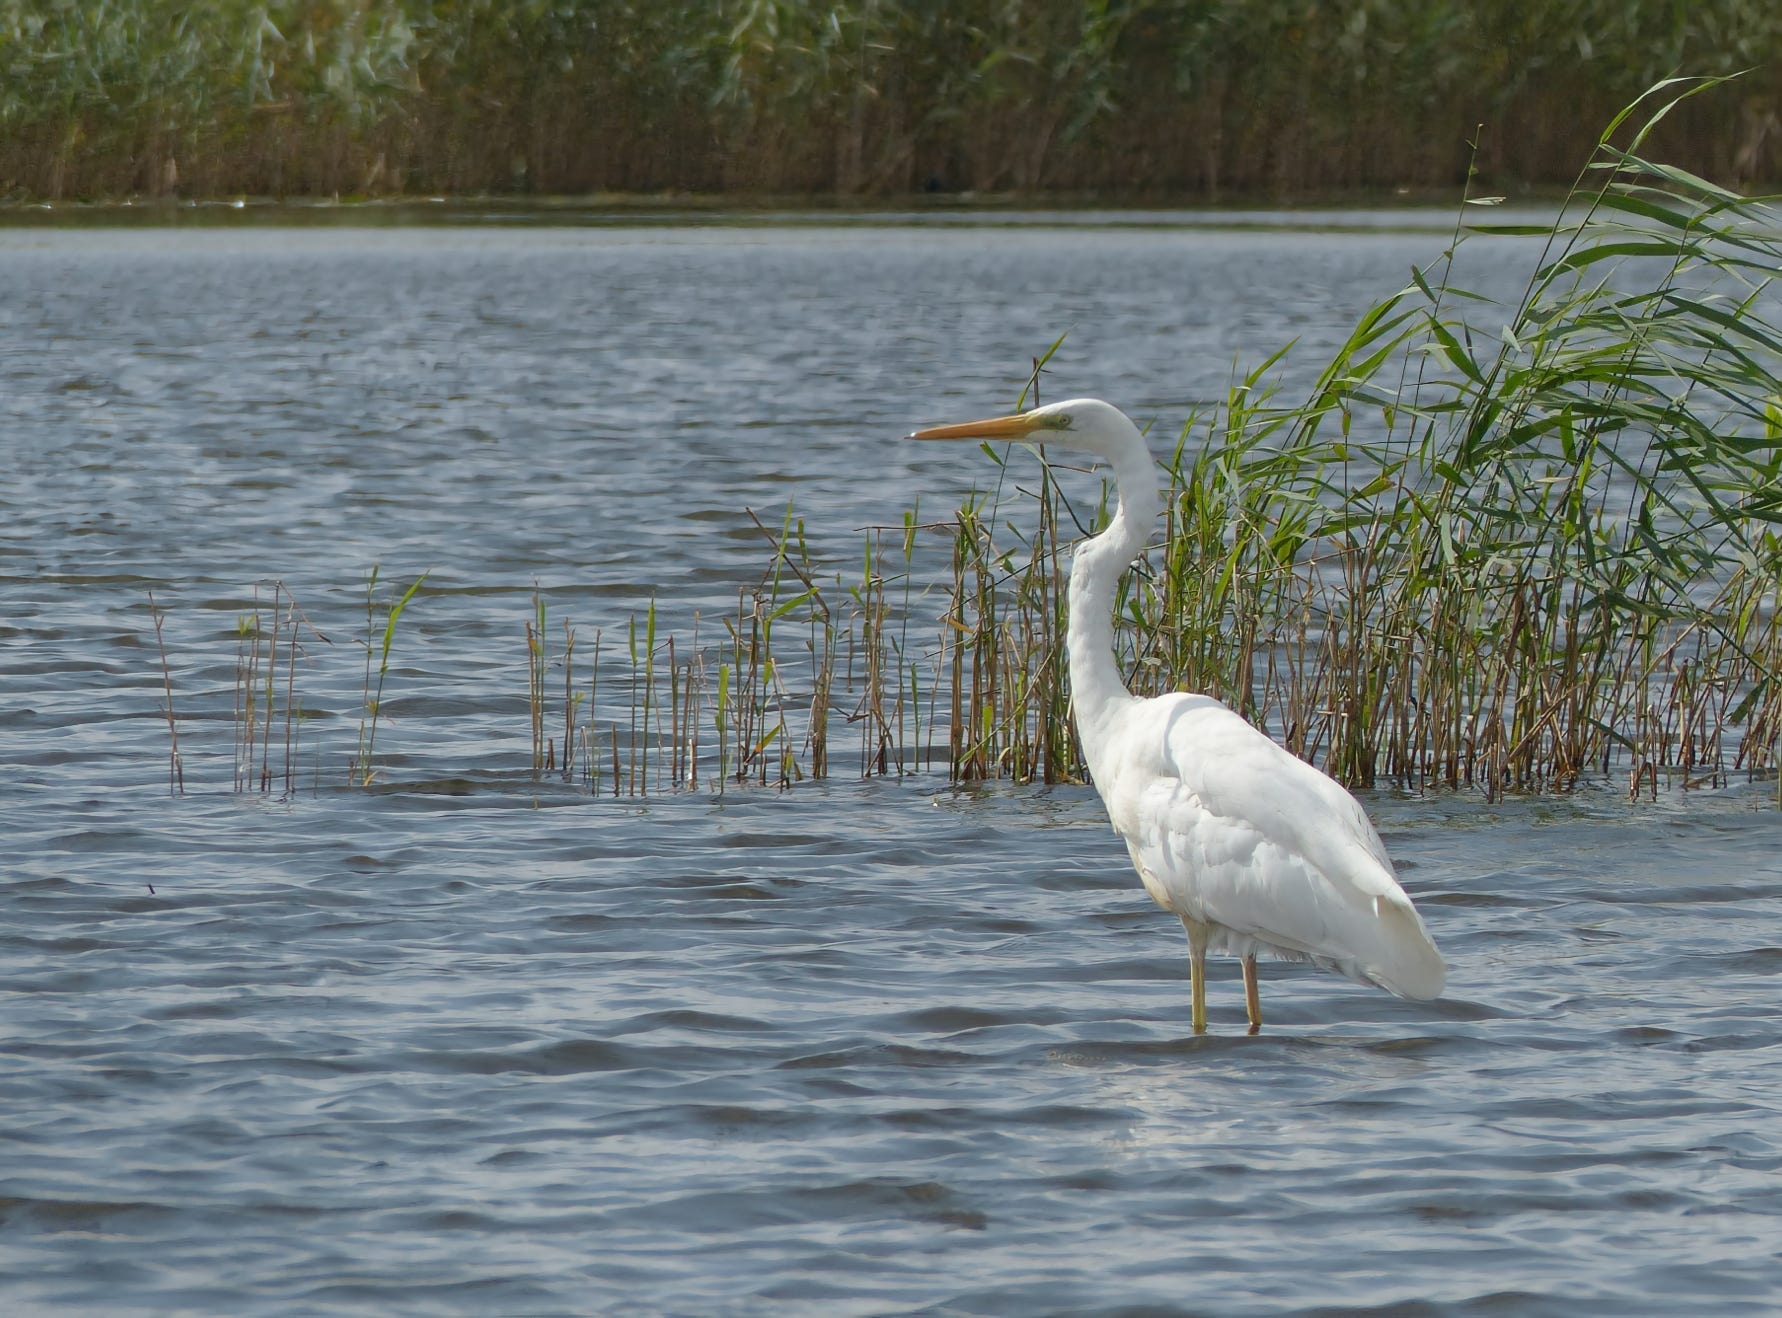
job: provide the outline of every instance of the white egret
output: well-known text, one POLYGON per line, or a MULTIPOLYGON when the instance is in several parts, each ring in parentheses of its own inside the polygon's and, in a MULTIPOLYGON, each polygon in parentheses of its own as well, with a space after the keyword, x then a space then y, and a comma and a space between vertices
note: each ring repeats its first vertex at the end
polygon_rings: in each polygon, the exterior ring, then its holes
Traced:
POLYGON ((1184 691, 1141 700, 1125 687, 1113 651, 1112 612, 1119 575, 1142 549, 1161 509, 1157 468, 1138 429, 1120 410, 1100 400, 1078 398, 1003 417, 918 430, 910 438, 926 440, 1023 440, 1091 453, 1112 466, 1119 502, 1108 528, 1075 549, 1069 574, 1067 651, 1072 711, 1092 779, 1147 891, 1160 906, 1182 919, 1191 949, 1192 1026, 1197 1035, 1206 1029, 1204 965, 1209 950, 1241 956, 1251 1034, 1262 1024, 1255 964, 1258 952, 1312 962, 1410 999, 1433 999, 1444 990, 1445 966, 1418 913, 1398 882, 1382 841, 1358 802, 1334 780, 1285 751, 1217 699, 1184 691))

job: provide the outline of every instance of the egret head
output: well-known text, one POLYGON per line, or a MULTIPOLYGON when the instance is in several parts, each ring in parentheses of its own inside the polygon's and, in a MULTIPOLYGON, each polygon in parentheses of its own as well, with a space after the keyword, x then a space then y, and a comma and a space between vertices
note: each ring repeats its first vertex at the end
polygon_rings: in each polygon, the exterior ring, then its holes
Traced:
POLYGON ((1109 459, 1130 448, 1141 436, 1131 421, 1115 407, 1098 399, 1080 398, 1054 403, 1016 414, 918 430, 907 437, 922 440, 1016 440, 1089 452, 1109 459))

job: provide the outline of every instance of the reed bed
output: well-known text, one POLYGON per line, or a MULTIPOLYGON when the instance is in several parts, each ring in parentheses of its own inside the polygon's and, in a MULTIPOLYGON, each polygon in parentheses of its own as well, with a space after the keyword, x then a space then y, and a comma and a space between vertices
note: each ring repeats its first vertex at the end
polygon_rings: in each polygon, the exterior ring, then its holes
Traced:
POLYGON ((1469 785, 1496 792, 1569 786, 1622 760, 1635 790, 1665 774, 1685 783, 1721 781, 1730 767, 1772 769, 1778 652, 1775 648, 1782 462, 1774 275, 1782 265, 1782 229, 1767 206, 1636 154, 1655 123, 1708 83, 1667 82, 1612 125, 1547 242, 1518 307, 1492 308, 1448 281, 1461 231, 1441 264, 1368 312, 1302 404, 1283 406, 1269 395, 1262 370, 1237 383, 1225 403, 1190 425, 1172 468, 1170 540, 1128 592, 1129 646, 1137 685, 1203 688, 1232 702, 1291 749, 1350 784, 1469 785), (1625 126, 1631 147, 1611 143, 1625 126))
MULTIPOLYGON (((1301 401, 1283 401, 1276 386, 1285 348, 1184 421, 1164 454, 1166 532, 1123 581, 1115 641, 1134 690, 1194 689, 1220 696, 1289 749, 1350 785, 1480 791, 1488 797, 1618 780, 1634 795, 1776 774, 1782 715, 1782 330, 1777 320, 1782 225, 1768 205, 1641 154, 1653 129, 1712 82, 1664 82, 1611 123, 1554 227, 1533 232, 1489 223, 1491 197, 1469 197, 1444 257, 1365 313, 1301 401), (1519 304, 1496 306, 1454 282, 1458 252, 1495 234, 1543 240, 1519 304)), ((611 647, 597 629, 586 676, 577 671, 576 627, 564 619, 559 650, 536 588, 524 626, 530 768, 614 797, 750 785, 784 787, 840 772, 833 749, 852 738, 860 776, 944 770, 951 780, 1069 781, 1083 776, 1061 657, 1069 545, 1106 520, 1110 491, 1079 509, 1047 462, 986 450, 993 482, 946 519, 925 521, 917 508, 865 533, 857 574, 820 565, 791 506, 775 528, 749 513, 768 550, 766 567, 714 630, 696 617, 684 642, 648 607, 611 647)), ((291 788, 299 638, 317 634, 277 582, 268 619, 257 602, 238 630, 236 790, 271 790, 274 726, 282 720, 284 786, 291 788)), ((396 623, 425 580, 379 602, 375 570, 367 587, 364 712, 348 780, 368 785, 396 623)), ((1052 344, 1016 405, 1033 401, 1052 344)))
POLYGON ((1732 95, 1691 107, 1667 126, 1666 150, 1699 172, 1747 180, 1782 176, 1782 10, 1762 0, 1579 0, 1541 7, 1501 0, 1306 4, 1301 0, 1030 0, 914 5, 868 0, 566 0, 521 4, 441 4, 427 0, 117 0, 0 0, 0 197, 61 198, 640 193, 785 194, 868 197, 930 192, 1096 193, 1106 197, 1306 196, 1351 189, 1454 188, 1468 169, 1467 139, 1481 122, 1495 126, 1476 161, 1499 186, 1562 185, 1589 144, 1589 129, 1671 70, 1754 71, 1732 95))

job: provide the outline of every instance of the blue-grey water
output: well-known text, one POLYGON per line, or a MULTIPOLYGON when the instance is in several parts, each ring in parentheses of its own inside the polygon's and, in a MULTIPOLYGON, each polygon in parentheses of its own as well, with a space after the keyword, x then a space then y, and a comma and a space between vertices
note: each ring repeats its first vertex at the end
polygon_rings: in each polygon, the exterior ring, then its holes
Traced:
MULTIPOLYGON (((1452 971, 1441 1001, 1411 1004, 1301 966, 1264 966, 1265 1032, 1246 1038, 1235 966, 1215 966, 1210 1035, 1189 1034, 1185 940, 1142 892, 1088 787, 952 789, 934 773, 863 781, 843 756, 825 783, 613 799, 531 773, 523 630, 536 588, 552 612, 613 645, 652 595, 666 629, 707 628, 763 570, 763 544, 744 507, 776 525, 789 498, 838 571, 868 525, 947 507, 988 476, 982 454, 898 443, 912 425, 1005 411, 1035 355, 1069 329, 1045 389, 1107 396, 1168 433, 1242 368, 1296 336, 1309 365, 1445 239, 1390 223, 1322 233, 1172 224, 0 229, 0 1311, 22 1314, 1080 1313, 1478 1315, 1773 1314, 1782 1291, 1782 836, 1772 782, 1626 802, 1617 787, 1490 805, 1470 795, 1364 794, 1452 971), (296 676, 306 710, 296 792, 231 791, 236 624, 280 580, 314 625, 296 676), (431 572, 395 637, 373 790, 344 786, 362 699, 365 574, 377 564, 381 591, 431 572), (161 607, 188 791, 173 796, 150 590, 161 607)), ((1513 244, 1480 256, 1477 283, 1514 291, 1531 253, 1513 244)))

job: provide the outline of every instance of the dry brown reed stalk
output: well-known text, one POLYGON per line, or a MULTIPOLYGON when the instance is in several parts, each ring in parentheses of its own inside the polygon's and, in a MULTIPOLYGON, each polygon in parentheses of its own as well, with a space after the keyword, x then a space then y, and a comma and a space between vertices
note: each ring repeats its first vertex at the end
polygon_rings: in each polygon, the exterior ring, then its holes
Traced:
MULTIPOLYGON (((658 704, 655 674, 656 605, 652 598, 646 612, 641 662, 636 615, 628 621, 628 647, 632 672, 632 699, 627 747, 628 755, 626 794, 633 796, 646 794, 650 789, 649 771, 652 725, 656 720, 658 704)), ((658 754, 657 761, 659 774, 661 758, 658 754)))
POLYGON ((577 714, 582 697, 574 688, 573 659, 577 633, 566 618, 563 622, 564 642, 563 660, 564 672, 564 724, 561 763, 561 776, 565 782, 573 781, 576 761, 577 733, 577 714))
POLYGON ((703 715, 704 695, 703 665, 700 659, 699 615, 695 612, 690 649, 693 657, 677 665, 674 636, 669 638, 671 686, 675 693, 676 715, 672 737, 672 743, 676 758, 671 780, 673 787, 696 791, 699 782, 700 730, 703 715))
POLYGON ((1782 600, 1776 590, 1760 585, 1748 595, 1749 606, 1740 614, 1746 625, 1742 639, 1740 678, 1736 688, 1746 693, 1728 717, 1733 721, 1744 721, 1745 731, 1734 758, 1734 770, 1743 770, 1749 778, 1765 772, 1776 779, 1778 804, 1782 806, 1782 772, 1778 772, 1777 744, 1782 738, 1782 683, 1756 684, 1749 679, 1750 671, 1782 672, 1782 600), (1769 601, 1767 609, 1762 608, 1766 593, 1769 601))
POLYGON ((682 747, 681 727, 684 713, 682 702, 682 689, 677 661, 675 636, 670 635, 666 642, 669 705, 670 709, 669 726, 667 732, 667 753, 665 757, 668 769, 668 779, 671 789, 678 789, 684 778, 681 761, 682 747))
POLYGON ((263 702, 263 716, 261 723, 260 756, 258 775, 259 791, 270 791, 271 780, 270 761, 270 742, 275 721, 274 708, 282 619, 281 598, 282 588, 280 583, 274 581, 271 605, 271 630, 267 640, 267 653, 264 668, 263 690, 259 695, 263 702))
POLYGON ((164 616, 150 590, 148 594, 149 609, 157 643, 163 680, 164 711, 169 731, 169 794, 184 795, 183 761, 180 752, 177 722, 174 714, 171 673, 163 631, 164 616))
POLYGON ((849 674, 859 664, 859 694, 848 718, 859 725, 859 763, 861 776, 885 776, 903 769, 902 752, 908 744, 899 725, 903 706, 903 687, 900 657, 889 630, 893 623, 892 609, 887 597, 887 580, 883 570, 883 529, 871 527, 864 536, 861 579, 850 589, 850 618, 849 674))
POLYGON ((237 793, 251 790, 254 749, 258 743, 258 693, 261 665, 262 628, 260 614, 259 586, 255 584, 252 613, 238 615, 236 631, 237 644, 234 695, 234 761, 233 784, 237 793))
POLYGON ((304 714, 296 683, 297 659, 303 651, 302 639, 305 634, 327 646, 332 644, 328 637, 317 629, 292 593, 281 581, 275 585, 283 591, 286 602, 286 665, 283 719, 283 746, 282 779, 286 796, 294 795, 296 788, 297 753, 304 714))
POLYGON ((525 622, 528 686, 528 705, 532 776, 536 780, 549 768, 554 768, 553 748, 545 730, 545 684, 548 676, 549 658, 545 648, 546 626, 546 605, 535 582, 531 598, 531 615, 525 622))
POLYGON ((586 689, 577 689, 574 678, 573 659, 580 632, 566 618, 563 623, 565 680, 564 687, 564 750, 562 773, 565 783, 579 782, 596 796, 602 792, 603 769, 598 749, 600 712, 598 704, 603 633, 596 627, 586 689))
MULTIPOLYGON (((622 690, 623 711, 609 718, 601 702, 604 631, 596 628, 587 690, 576 691, 573 673, 576 633, 567 620, 563 623, 565 679, 562 772, 565 781, 574 781, 580 765, 580 779, 596 794, 640 796, 697 782, 698 731, 694 722, 702 708, 696 682, 696 665, 680 661, 676 636, 657 641, 657 614, 653 600, 640 627, 635 614, 626 622, 630 672, 622 690), (659 675, 658 660, 666 657, 666 676, 659 675)), ((543 680, 552 660, 540 645, 534 649, 532 686, 538 693, 533 718, 542 727, 543 680)), ((545 752, 545 768, 557 768, 555 744, 545 752)), ((528 626, 528 637, 543 635, 541 618, 528 626)), ((695 618, 693 637, 697 646, 698 622, 695 618)))
POLYGON ((284 700, 283 755, 283 785, 287 797, 295 793, 295 761, 298 731, 301 725, 296 693, 296 664, 299 646, 298 621, 300 615, 296 601, 287 593, 289 619, 284 700))
MULTIPOLYGON (((700 731, 707 687, 703 660, 695 658, 686 665, 687 701, 694 711, 688 722, 688 750, 686 764, 686 782, 689 790, 697 790, 699 783, 700 761, 700 731)), ((698 641, 699 615, 695 613, 693 652, 697 656, 702 654, 698 641)))
POLYGON ((746 784, 754 774, 764 786, 767 781, 767 753, 784 731, 783 724, 769 723, 775 670, 768 645, 770 637, 764 634, 761 601, 739 589, 737 615, 730 634, 735 678, 734 705, 737 715, 737 759, 733 781, 746 784))
MULTIPOLYGON (((866 532, 864 566, 860 582, 849 591, 853 609, 850 617, 847 677, 852 680, 859 662, 858 697, 847 720, 860 724, 859 750, 862 776, 890 774, 894 755, 903 744, 886 706, 888 685, 895 688, 892 711, 901 711, 901 674, 895 666, 887 678, 887 658, 892 648, 887 632, 890 614, 885 594, 885 579, 878 566, 882 557, 882 534, 877 527, 866 532)), ((827 713, 827 688, 825 684, 823 708, 827 713)))
POLYGON ((255 582, 251 612, 238 615, 236 630, 237 645, 232 719, 234 772, 232 790, 270 792, 278 781, 286 797, 295 793, 297 757, 304 714, 296 683, 297 664, 305 636, 329 645, 329 638, 317 630, 282 581, 272 582, 270 629, 262 612, 261 584, 255 582), (274 729, 282 729, 282 759, 276 776, 270 754, 274 729), (281 708, 279 663, 284 664, 281 708))

